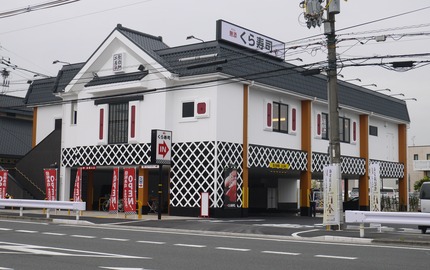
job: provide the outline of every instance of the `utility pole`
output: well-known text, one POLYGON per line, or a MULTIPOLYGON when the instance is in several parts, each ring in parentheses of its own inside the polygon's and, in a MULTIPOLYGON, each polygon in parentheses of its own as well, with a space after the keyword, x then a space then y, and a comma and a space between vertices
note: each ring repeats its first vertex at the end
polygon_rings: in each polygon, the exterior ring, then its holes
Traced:
POLYGON ((321 7, 322 0, 304 0, 301 4, 304 9, 305 7, 305 18, 307 21, 307 26, 308 28, 320 26, 322 21, 324 25, 324 33, 327 39, 328 61, 328 65, 326 70, 327 74, 327 83, 328 105, 329 117, 328 121, 329 133, 329 150, 330 164, 334 167, 332 178, 337 186, 337 193, 333 196, 337 201, 337 207, 339 222, 339 229, 343 228, 343 205, 342 190, 341 167, 341 157, 339 131, 339 116, 338 93, 337 72, 336 49, 335 18, 335 14, 340 13, 340 0, 326 0, 325 8, 321 7), (326 19, 322 19, 324 10, 326 10, 326 19))
POLYGON ((338 168, 333 171, 337 174, 333 177, 337 180, 337 191, 339 218, 339 230, 343 225, 343 204, 342 191, 341 166, 341 157, 339 131, 339 116, 338 93, 337 71, 336 50, 335 18, 334 16, 340 12, 339 0, 326 1, 330 4, 327 8, 327 19, 324 23, 324 32, 327 38, 328 62, 327 74, 328 84, 328 96, 329 118, 329 150, 330 162, 333 166, 338 168))

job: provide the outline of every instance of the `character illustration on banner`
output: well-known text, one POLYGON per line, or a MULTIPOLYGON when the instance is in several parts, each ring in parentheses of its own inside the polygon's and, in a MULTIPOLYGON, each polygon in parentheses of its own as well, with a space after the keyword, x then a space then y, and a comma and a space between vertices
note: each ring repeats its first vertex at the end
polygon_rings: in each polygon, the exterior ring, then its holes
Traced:
POLYGON ((224 184, 225 192, 225 196, 224 205, 227 207, 236 207, 237 199, 237 179, 238 173, 236 169, 233 169, 228 175, 225 179, 224 184))

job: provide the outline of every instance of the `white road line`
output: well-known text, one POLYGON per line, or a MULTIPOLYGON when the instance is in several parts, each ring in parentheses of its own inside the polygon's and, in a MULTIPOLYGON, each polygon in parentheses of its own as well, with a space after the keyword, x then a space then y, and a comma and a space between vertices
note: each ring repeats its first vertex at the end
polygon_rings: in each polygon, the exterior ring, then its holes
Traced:
POLYGON ((297 238, 301 238, 302 237, 298 234, 306 233, 310 232, 319 231, 319 229, 314 229, 310 230, 297 232, 292 234, 292 236, 297 238))
POLYGON ((60 233, 46 232, 41 233, 45 235, 60 236, 64 236, 67 234, 60 233))
POLYGON ((300 253, 295 253, 287 252, 271 251, 262 251, 262 253, 271 254, 286 255, 297 256, 302 254, 300 253))
POLYGON ((24 230, 16 230, 16 232, 27 233, 38 233, 38 231, 24 230))
POLYGON ((197 248, 203 248, 207 246, 203 245, 197 245, 189 244, 185 244, 177 243, 179 244, 174 244, 174 246, 188 247, 197 248))
POLYGON ((69 235, 72 237, 79 238, 83 238, 92 239, 97 238, 95 236, 81 235, 69 235))
POLYGON ((224 247, 217 247, 214 249, 223 250, 238 251, 244 252, 249 251, 251 250, 249 249, 236 248, 224 247))
MULTIPOLYGON (((7 228, 0 228, 0 231, 10 231, 13 229, 7 228)), ((1 269, 1 268, 0 267, 0 269, 1 269)))
POLYGON ((121 242, 129 241, 129 239, 114 238, 102 238, 103 240, 116 241, 123 241, 121 242))
POLYGON ((355 260, 358 258, 356 257, 349 257, 339 256, 323 255, 315 255, 315 257, 324 258, 340 259, 349 260, 355 260))
POLYGON ((146 241, 142 240, 141 241, 137 241, 138 243, 151 244, 161 245, 167 243, 165 242, 150 241, 146 241))

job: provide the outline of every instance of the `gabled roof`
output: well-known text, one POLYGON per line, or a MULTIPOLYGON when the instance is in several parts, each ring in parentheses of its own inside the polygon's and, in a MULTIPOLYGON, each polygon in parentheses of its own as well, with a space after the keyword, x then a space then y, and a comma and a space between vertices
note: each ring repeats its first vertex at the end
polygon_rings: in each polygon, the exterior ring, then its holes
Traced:
MULTIPOLYGON (((303 69, 294 65, 279 60, 232 44, 220 41, 212 41, 179 47, 163 49, 155 52, 167 63, 168 70, 182 77, 216 73, 228 74, 234 78, 248 80, 283 89, 287 92, 294 92, 312 98, 327 100, 327 79, 323 76, 302 76, 303 69), (198 56, 212 56, 206 58, 198 56)), ((410 123, 406 102, 347 82, 340 82, 338 92, 339 105, 358 109, 367 112, 371 112, 410 123)))
POLYGON ((148 73, 147 69, 146 71, 145 71, 141 71, 129 73, 125 73, 106 76, 98 76, 94 77, 91 81, 86 84, 85 83, 85 87, 95 86, 102 85, 127 82, 135 81, 139 81, 145 77, 148 73))
POLYGON ((25 99, 26 104, 31 106, 43 104, 49 104, 61 101, 59 97, 54 96, 53 92, 53 88, 56 80, 56 78, 46 78, 42 79, 39 79, 32 82, 27 92, 25 99))
POLYGON ((6 118, 0 117, 0 156, 6 156, 15 157, 24 155, 31 150, 32 144, 32 122, 24 120, 11 118, 6 118))
POLYGON ((72 80, 81 69, 85 63, 73 63, 75 64, 64 65, 57 75, 53 90, 54 93, 63 92, 65 88, 72 80))

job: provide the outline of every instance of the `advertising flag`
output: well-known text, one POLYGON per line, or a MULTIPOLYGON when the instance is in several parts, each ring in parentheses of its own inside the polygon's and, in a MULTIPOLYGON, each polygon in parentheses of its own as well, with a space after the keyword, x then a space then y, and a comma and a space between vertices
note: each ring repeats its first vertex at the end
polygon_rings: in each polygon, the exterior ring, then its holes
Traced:
POLYGON ((135 168, 124 168, 124 183, 123 194, 124 212, 127 213, 135 213, 136 209, 136 179, 135 174, 136 176, 136 172, 135 168))
POLYGON ((371 163, 369 167, 369 173, 370 179, 369 177, 370 198, 370 211, 381 211, 381 188, 380 171, 380 167, 379 163, 371 163))
POLYGON ((323 225, 338 225, 340 222, 339 210, 338 193, 339 192, 338 187, 338 182, 341 180, 337 178, 340 176, 340 165, 332 165, 328 166, 325 166, 323 170, 324 197, 324 204, 323 225))
POLYGON ((57 169, 44 169, 45 182, 46 186, 46 196, 47 200, 54 201, 56 200, 57 186, 57 169))
POLYGON ((111 191, 109 208, 109 212, 118 212, 118 203, 119 195, 118 197, 119 181, 119 168, 117 167, 113 169, 112 186, 111 191))
POLYGON ((76 202, 78 202, 82 200, 81 194, 82 192, 82 184, 81 186, 82 180, 82 168, 78 168, 77 170, 74 187, 73 196, 73 200, 76 202))
POLYGON ((0 170, 0 199, 5 199, 6 197, 7 189, 8 171, 6 170, 0 170))

